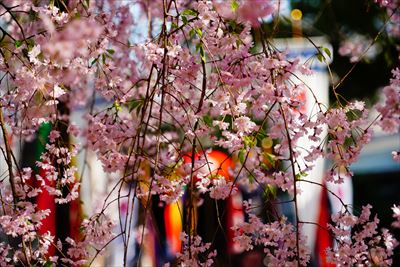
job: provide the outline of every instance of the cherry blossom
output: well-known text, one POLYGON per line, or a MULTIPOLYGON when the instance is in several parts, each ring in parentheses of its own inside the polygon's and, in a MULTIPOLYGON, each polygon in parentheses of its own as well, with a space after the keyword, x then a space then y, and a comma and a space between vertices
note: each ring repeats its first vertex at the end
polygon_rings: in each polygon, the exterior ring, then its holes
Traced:
POLYGON ((392 209, 393 213, 393 217, 395 220, 392 225, 392 226, 396 228, 400 228, 400 209, 397 205, 393 205, 392 209))
POLYGON ((189 244, 188 234, 182 232, 181 239, 183 242, 183 253, 178 253, 177 257, 181 266, 213 266, 214 261, 213 259, 217 254, 216 250, 210 252, 211 243, 203 243, 201 237, 195 235, 193 238, 192 244, 189 244), (205 254, 205 262, 199 259, 200 254, 205 254))
POLYGON ((363 207, 363 209, 359 217, 352 215, 347 212, 343 212, 332 217, 332 220, 334 224, 329 226, 335 237, 337 246, 334 248, 329 248, 327 254, 330 262, 341 265, 346 266, 358 264, 365 264, 369 265, 373 264, 381 266, 390 266, 392 262, 391 257, 394 249, 397 245, 397 242, 391 234, 385 229, 383 229, 381 234, 377 231, 379 220, 375 215, 374 220, 370 221, 371 211, 370 212, 371 206, 370 205, 363 207))

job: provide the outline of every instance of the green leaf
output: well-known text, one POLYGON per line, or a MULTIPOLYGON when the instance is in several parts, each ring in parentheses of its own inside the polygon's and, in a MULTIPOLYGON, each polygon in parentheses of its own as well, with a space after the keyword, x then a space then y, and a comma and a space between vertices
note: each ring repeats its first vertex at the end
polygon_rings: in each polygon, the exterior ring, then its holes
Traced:
POLYGON ((323 55, 321 54, 323 53, 319 53, 315 56, 317 56, 318 61, 323 62, 325 61, 325 59, 323 55))
POLYGON ((200 49, 200 56, 202 61, 205 62, 206 61, 205 58, 205 53, 204 48, 201 44, 200 49))
POLYGON ((329 49, 325 47, 322 47, 322 50, 327 54, 329 58, 333 58, 331 56, 331 53, 329 49))
POLYGON ((111 55, 113 55, 115 52, 115 50, 111 49, 107 49, 106 51, 111 55))
POLYGON ((242 43, 243 42, 239 39, 237 39, 236 42, 236 47, 238 47, 239 48, 242 43))
POLYGON ((182 21, 185 26, 188 22, 188 20, 186 16, 181 16, 182 21))
POLYGON ((197 34, 200 38, 202 38, 203 34, 201 29, 198 28, 195 30, 197 34))
POLYGON ((261 128, 260 131, 257 132, 256 137, 258 141, 261 145, 262 140, 266 137, 267 137, 267 136, 261 128))
POLYGON ((212 126, 213 120, 211 117, 212 116, 206 115, 204 117, 203 115, 203 120, 206 125, 210 127, 212 126))
POLYGON ((115 109, 117 112, 121 111, 122 107, 121 109, 121 106, 117 100, 116 100, 113 105, 115 109))
POLYGON ((238 9, 239 5, 239 4, 236 0, 232 0, 231 3, 231 8, 234 12, 238 9))
POLYGON ((105 64, 106 60, 106 55, 104 54, 102 54, 102 63, 105 64))
POLYGON ((255 177, 256 178, 253 174, 249 173, 248 179, 250 184, 254 183, 256 181, 255 177))
POLYGON ((255 146, 257 142, 256 138, 253 136, 244 136, 243 139, 244 144, 246 148, 250 148, 255 146))
POLYGON ((23 43, 22 40, 16 40, 15 43, 15 47, 17 48, 21 47, 22 43, 23 43))
POLYGON ((303 177, 307 177, 308 175, 308 173, 304 172, 300 172, 301 176, 303 177))
POLYGON ((189 37, 192 38, 194 37, 195 33, 195 29, 191 29, 189 32, 189 37))
POLYGON ((241 149, 238 154, 238 157, 241 164, 244 164, 245 159, 245 155, 246 151, 243 149, 241 149))
POLYGON ((26 41, 28 45, 29 50, 31 50, 35 45, 35 43, 32 37, 31 39, 27 39, 26 41))
POLYGON ((270 185, 268 185, 265 187, 264 196, 267 199, 265 200, 275 199, 277 196, 277 192, 276 188, 270 185))
POLYGON ((92 66, 98 61, 99 57, 96 58, 92 61, 90 65, 92 66))
POLYGON ((237 27, 237 23, 234 21, 232 20, 228 22, 228 30, 231 32, 235 32, 235 31, 237 27))
POLYGON ((227 26, 227 31, 232 33, 239 34, 243 31, 244 27, 244 26, 240 24, 233 20, 229 20, 227 26))
POLYGON ((264 170, 268 170, 272 168, 266 164, 262 162, 261 161, 260 165, 264 170))
POLYGON ((308 176, 308 174, 304 172, 299 172, 301 173, 297 173, 295 177, 296 178, 296 182, 297 181, 301 180, 302 177, 304 177, 308 176))
POLYGON ((343 149, 344 147, 345 149, 354 144, 355 144, 354 139, 351 137, 346 137, 343 145, 343 149))
POLYGON ((360 119, 362 117, 363 113, 362 111, 355 109, 353 109, 346 112, 346 116, 349 122, 351 122, 355 120, 360 119))
POLYGON ((184 10, 181 14, 186 16, 190 15, 188 16, 197 16, 197 12, 195 12, 195 11, 191 9, 188 9, 184 10))
POLYGON ((196 52, 200 51, 200 49, 202 46, 202 44, 201 43, 197 43, 195 47, 196 48, 196 52))
POLYGON ((132 111, 134 109, 139 109, 139 106, 140 108, 143 104, 144 100, 142 99, 135 99, 131 101, 130 102, 129 107, 129 111, 132 111))

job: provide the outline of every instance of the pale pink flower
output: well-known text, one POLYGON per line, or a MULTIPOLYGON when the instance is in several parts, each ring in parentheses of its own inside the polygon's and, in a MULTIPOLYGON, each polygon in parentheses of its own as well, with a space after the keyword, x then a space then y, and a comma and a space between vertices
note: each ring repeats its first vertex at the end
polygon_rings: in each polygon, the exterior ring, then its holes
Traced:
POLYGON ((227 182, 224 177, 217 177, 212 179, 212 185, 209 190, 210 190, 210 197, 214 199, 226 199, 230 194, 234 194, 237 190, 237 189, 234 185, 233 187, 233 182, 227 182))
POLYGON ((257 126, 249 117, 243 116, 242 117, 236 118, 234 122, 234 124, 240 135, 241 134, 246 134, 252 132, 255 128, 256 130, 257 126))
POLYGON ((28 52, 28 55, 30 62, 36 65, 40 63, 40 62, 37 57, 39 57, 37 56, 41 53, 40 46, 41 45, 36 45, 31 49, 32 50, 28 52))
POLYGON ((400 207, 395 205, 393 205, 392 209, 393 213, 393 217, 395 220, 392 224, 392 226, 396 228, 400 228, 400 207))
POLYGON ((56 130, 52 130, 49 135, 49 141, 52 143, 54 143, 56 139, 58 139, 60 136, 60 132, 56 130))

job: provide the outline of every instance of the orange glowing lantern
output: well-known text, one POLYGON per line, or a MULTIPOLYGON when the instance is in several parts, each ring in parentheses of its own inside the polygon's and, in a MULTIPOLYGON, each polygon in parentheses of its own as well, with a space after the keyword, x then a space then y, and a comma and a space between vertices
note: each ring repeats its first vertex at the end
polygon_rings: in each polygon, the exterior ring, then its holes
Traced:
MULTIPOLYGON (((225 178, 227 180, 231 180, 231 178, 229 174, 229 170, 232 166, 232 161, 230 157, 223 152, 221 151, 216 150, 212 150, 212 151, 206 154, 205 157, 205 164, 198 170, 204 172, 202 173, 207 173, 211 176, 215 177, 216 176, 221 176, 225 178)), ((191 160, 191 156, 185 155, 183 158, 185 163, 190 163, 192 159, 191 160)), ((199 153, 195 155, 195 160, 199 160, 199 157, 204 156, 203 154, 199 153)))
MULTIPOLYGON (((166 234, 166 238, 168 245, 170 253, 175 254, 180 252, 181 246, 180 234, 182 230, 182 209, 182 200, 179 200, 175 203, 165 205, 164 216, 166 234)), ((198 170, 204 173, 208 173, 212 177, 223 177, 227 180, 231 180, 229 173, 229 169, 232 165, 232 161, 228 155, 223 152, 215 150, 213 150, 205 155, 206 159, 206 164, 198 170)), ((193 160, 190 155, 183 156, 184 163, 189 163, 193 160)), ((200 153, 195 155, 195 160, 197 160, 204 155, 200 153)), ((195 176, 194 179, 198 179, 195 176)))

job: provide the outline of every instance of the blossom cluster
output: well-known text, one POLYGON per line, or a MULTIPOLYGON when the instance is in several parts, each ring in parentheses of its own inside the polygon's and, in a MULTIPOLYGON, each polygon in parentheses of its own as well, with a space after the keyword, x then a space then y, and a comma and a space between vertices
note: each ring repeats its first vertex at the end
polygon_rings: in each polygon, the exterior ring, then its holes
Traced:
POLYGON ((400 29, 399 25, 400 19, 400 13, 398 9, 398 7, 400 3, 398 0, 374 0, 375 2, 383 8, 386 8, 387 15, 389 18, 389 24, 387 28, 387 30, 388 34, 396 38, 400 38, 400 29))
POLYGON ((249 221, 237 224, 233 228, 235 235, 235 241, 237 241, 244 250, 251 250, 255 247, 262 247, 268 261, 268 266, 306 266, 310 259, 310 252, 305 243, 305 237, 300 235, 295 226, 287 222, 287 218, 283 216, 280 220, 269 223, 263 223, 261 219, 250 211, 252 207, 250 202, 245 202, 244 204, 249 214, 249 221))
POLYGON ((393 254, 393 250, 398 244, 391 233, 386 229, 382 229, 382 233, 378 233, 378 226, 379 220, 376 216, 370 221, 371 211, 371 205, 363 206, 360 216, 353 215, 348 212, 342 212, 332 216, 333 225, 329 225, 329 229, 333 232, 336 239, 336 247, 327 249, 327 254, 329 261, 342 266, 361 265, 391 266, 392 262, 391 258, 393 254))
MULTIPOLYGON (((213 258, 217 255, 217 250, 209 251, 210 249, 211 243, 203 243, 200 236, 192 236, 193 240, 190 245, 189 238, 187 234, 183 232, 181 235, 181 239, 183 243, 182 253, 177 253, 177 258, 181 266, 204 266, 208 267, 213 266, 214 260, 213 258)), ((170 266, 167 264, 163 266, 170 266)))

